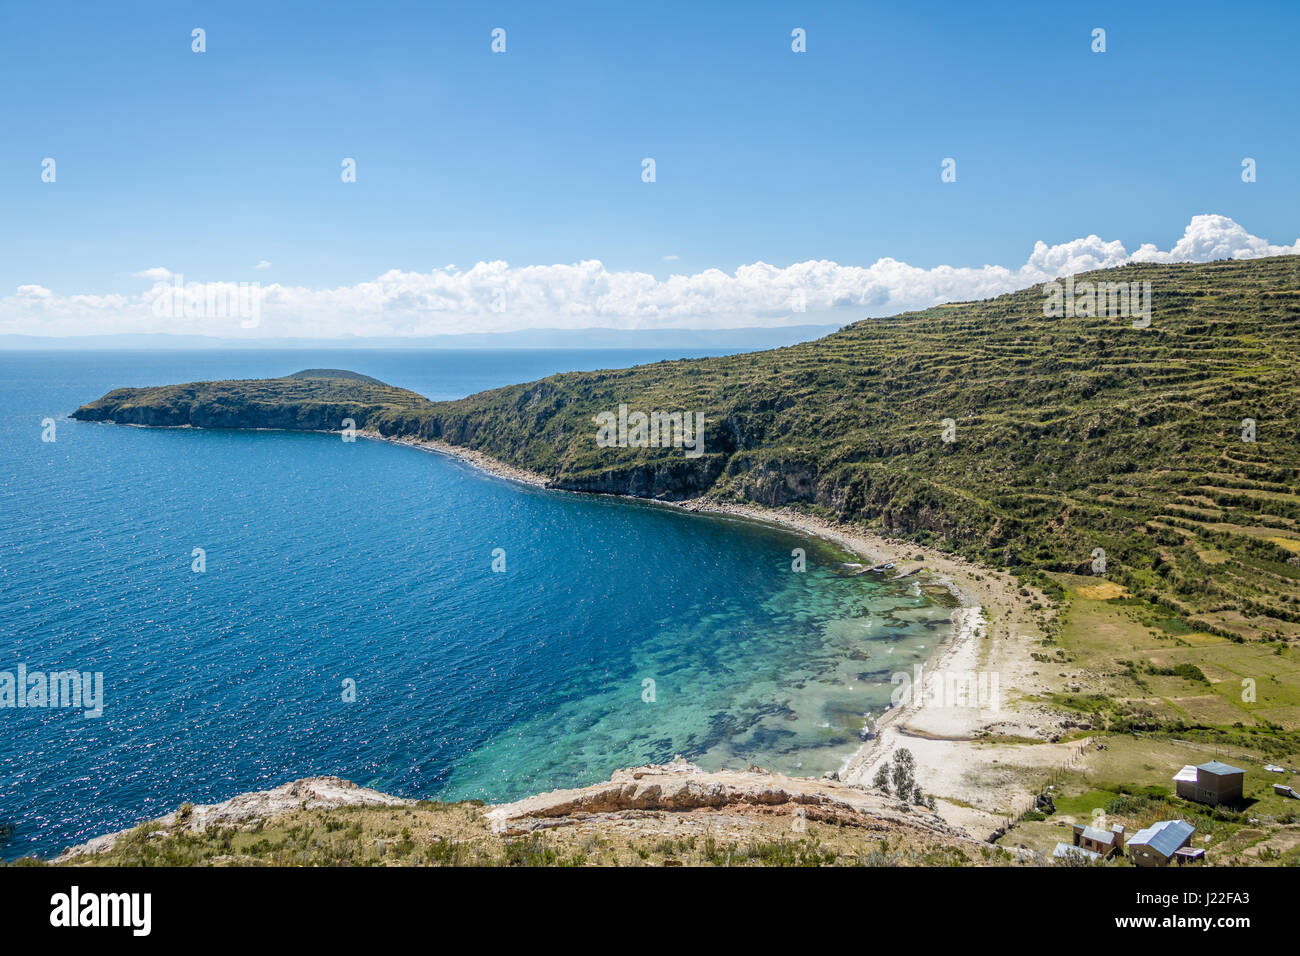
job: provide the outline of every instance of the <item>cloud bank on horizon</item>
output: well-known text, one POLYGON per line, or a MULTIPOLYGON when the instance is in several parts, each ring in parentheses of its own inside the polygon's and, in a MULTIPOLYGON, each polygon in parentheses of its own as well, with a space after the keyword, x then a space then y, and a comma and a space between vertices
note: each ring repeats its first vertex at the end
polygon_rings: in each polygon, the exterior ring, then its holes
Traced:
POLYGON ((738 268, 733 275, 716 269, 660 280, 645 272, 609 272, 598 259, 569 264, 512 267, 503 261, 481 262, 464 271, 451 266, 426 273, 390 270, 372 281, 333 288, 311 288, 273 284, 241 288, 238 282, 194 282, 159 266, 135 273, 150 286, 136 295, 59 294, 38 285, 24 285, 0 301, 0 333, 55 336, 127 333, 172 333, 238 337, 379 337, 515 331, 540 328, 707 329, 808 324, 812 319, 847 322, 958 301, 987 298, 1072 274, 1134 262, 1190 262, 1300 254, 1300 239, 1290 245, 1272 245, 1223 215, 1196 215, 1173 247, 1165 252, 1147 242, 1130 254, 1119 240, 1106 241, 1094 235, 1051 246, 1039 240, 1025 263, 1015 269, 1002 266, 920 268, 886 257, 865 268, 823 260, 796 263, 783 268, 760 262, 738 268), (252 294, 258 298, 255 318, 234 306, 252 294), (232 303, 227 311, 211 309, 213 300, 232 303))

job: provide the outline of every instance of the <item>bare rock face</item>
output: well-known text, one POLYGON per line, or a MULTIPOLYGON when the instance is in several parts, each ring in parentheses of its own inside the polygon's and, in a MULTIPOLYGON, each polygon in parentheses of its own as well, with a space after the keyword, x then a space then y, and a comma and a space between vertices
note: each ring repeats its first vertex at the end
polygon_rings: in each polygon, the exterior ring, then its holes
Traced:
POLYGON ((269 790, 244 793, 218 804, 193 806, 184 820, 178 818, 179 811, 162 820, 168 824, 181 824, 192 830, 202 830, 211 824, 227 825, 268 818, 292 810, 329 808, 343 806, 395 806, 408 805, 415 802, 360 786, 343 778, 327 776, 299 779, 269 790))
POLYGON ((554 791, 490 808, 484 815, 494 831, 507 836, 576 823, 595 817, 659 811, 714 811, 799 814, 808 819, 835 821, 877 830, 904 828, 926 831, 934 835, 961 839, 967 835, 924 808, 909 806, 867 790, 826 779, 794 778, 759 770, 708 772, 679 758, 668 764, 617 770, 608 782, 582 788, 554 791))
MULTIPOLYGON (((244 793, 219 803, 203 805, 184 805, 178 810, 152 821, 164 827, 201 831, 211 824, 233 826, 301 809, 324 809, 346 806, 405 806, 415 802, 360 786, 339 777, 323 776, 299 779, 269 790, 244 793)), ((55 862, 65 862, 77 856, 109 851, 129 829, 94 838, 86 843, 66 850, 55 862)))
POLYGON ((563 490, 679 501, 700 496, 709 490, 725 467, 725 455, 705 454, 699 458, 635 465, 559 477, 550 482, 551 487, 563 490))

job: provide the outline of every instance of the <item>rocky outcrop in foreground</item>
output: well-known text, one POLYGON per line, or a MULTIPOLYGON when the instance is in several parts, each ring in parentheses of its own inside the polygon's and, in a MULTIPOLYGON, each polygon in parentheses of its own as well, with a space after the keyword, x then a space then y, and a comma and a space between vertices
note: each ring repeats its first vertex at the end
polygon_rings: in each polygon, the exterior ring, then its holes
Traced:
POLYGON ((929 810, 890 799, 881 794, 828 779, 794 778, 761 770, 707 772, 679 758, 669 764, 617 770, 606 783, 575 789, 553 791, 489 808, 485 815, 494 832, 513 835, 600 819, 613 820, 625 815, 658 811, 685 812, 708 810, 745 814, 777 814, 875 829, 910 828, 957 839, 967 836, 929 810))
POLYGON ((106 835, 65 851, 56 864, 113 866, 186 865, 730 865, 901 865, 922 863, 1015 862, 1020 858, 972 839, 928 810, 833 780, 788 777, 759 770, 708 772, 679 758, 671 763, 615 771, 609 781, 582 788, 556 791, 497 806, 401 799, 333 777, 309 778, 209 805, 189 805, 128 831, 106 835))
MULTIPOLYGON (((270 819, 291 811, 325 809, 349 806, 409 806, 415 802, 360 786, 339 777, 323 776, 297 780, 269 790, 248 792, 215 804, 185 804, 177 810, 151 822, 166 830, 201 832, 211 825, 234 826, 270 819)), ((84 844, 65 850, 56 862, 69 862, 82 855, 109 852, 130 829, 97 837, 84 844)))

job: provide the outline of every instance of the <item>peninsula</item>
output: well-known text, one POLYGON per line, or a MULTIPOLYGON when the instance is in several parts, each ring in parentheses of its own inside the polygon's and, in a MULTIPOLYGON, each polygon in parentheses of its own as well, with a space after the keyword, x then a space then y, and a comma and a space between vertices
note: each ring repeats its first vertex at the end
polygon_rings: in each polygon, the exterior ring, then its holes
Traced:
POLYGON ((1202 264, 1134 265, 1074 277, 1073 290, 1108 283, 1149 289, 1141 323, 1093 309, 1055 309, 1048 286, 851 325, 813 342, 762 352, 559 375, 440 403, 353 373, 318 368, 282 378, 118 389, 72 413, 78 420, 165 427, 285 429, 356 433, 450 452, 506 476, 564 490, 633 496, 767 520, 838 540, 874 564, 889 561, 952 587, 965 605, 938 665, 999 672, 1007 699, 996 715, 968 708, 899 709, 842 773, 843 782, 869 790, 879 769, 905 744, 946 825, 1008 847, 1049 854, 1067 817, 1041 812, 1047 785, 1072 821, 1100 808, 1138 824, 1196 812, 1168 784, 1179 767, 1221 756, 1245 768, 1251 818, 1215 831, 1221 859, 1245 862, 1297 853, 1296 813, 1259 767, 1300 765, 1300 383, 1300 258, 1276 257, 1202 264), (672 429, 691 414, 704 421, 698 448, 683 447, 672 429), (598 423, 616 421, 622 441, 600 442, 598 423))

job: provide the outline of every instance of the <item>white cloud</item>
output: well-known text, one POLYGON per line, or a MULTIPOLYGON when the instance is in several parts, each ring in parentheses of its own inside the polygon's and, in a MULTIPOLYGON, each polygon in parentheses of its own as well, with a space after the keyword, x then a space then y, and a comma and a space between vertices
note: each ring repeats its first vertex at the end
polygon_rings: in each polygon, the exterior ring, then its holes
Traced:
MULTIPOLYGON (((306 336, 391 336, 597 326, 627 328, 774 326, 887 315, 949 301, 991 297, 1071 273, 1118 265, 1127 261, 1169 262, 1300 254, 1300 242, 1279 246, 1254 236, 1228 217, 1201 214, 1191 220, 1182 238, 1167 252, 1145 243, 1130 255, 1121 242, 1090 236, 1052 246, 1037 241, 1024 265, 920 268, 886 257, 868 266, 841 265, 824 259, 780 267, 758 262, 729 273, 714 269, 659 280, 649 273, 608 271, 600 261, 512 267, 501 261, 481 262, 463 271, 451 265, 426 273, 391 270, 370 281, 327 289, 275 284, 260 286, 259 322, 242 327, 238 317, 159 319, 156 304, 168 301, 178 276, 159 266, 136 274, 153 284, 136 295, 62 295, 37 285, 24 285, 0 301, 0 332, 53 335, 160 331, 220 335, 306 336), (807 312, 794 311, 801 300, 807 312)), ((237 285, 213 281, 197 291, 219 290, 230 297, 237 285)))
POLYGON ((668 262, 678 261, 680 257, 675 254, 671 254, 663 256, 663 261, 668 262))
POLYGON ((264 270, 270 268, 272 264, 267 260, 263 259, 259 260, 253 268, 256 270, 264 270))
POLYGON ((1169 252, 1161 252, 1152 244, 1144 244, 1131 256, 1134 261, 1147 262, 1208 261, 1227 258, 1242 259, 1300 253, 1300 241, 1290 246, 1274 246, 1263 239, 1252 235, 1230 218, 1218 215, 1201 215, 1193 218, 1184 235, 1169 252))

